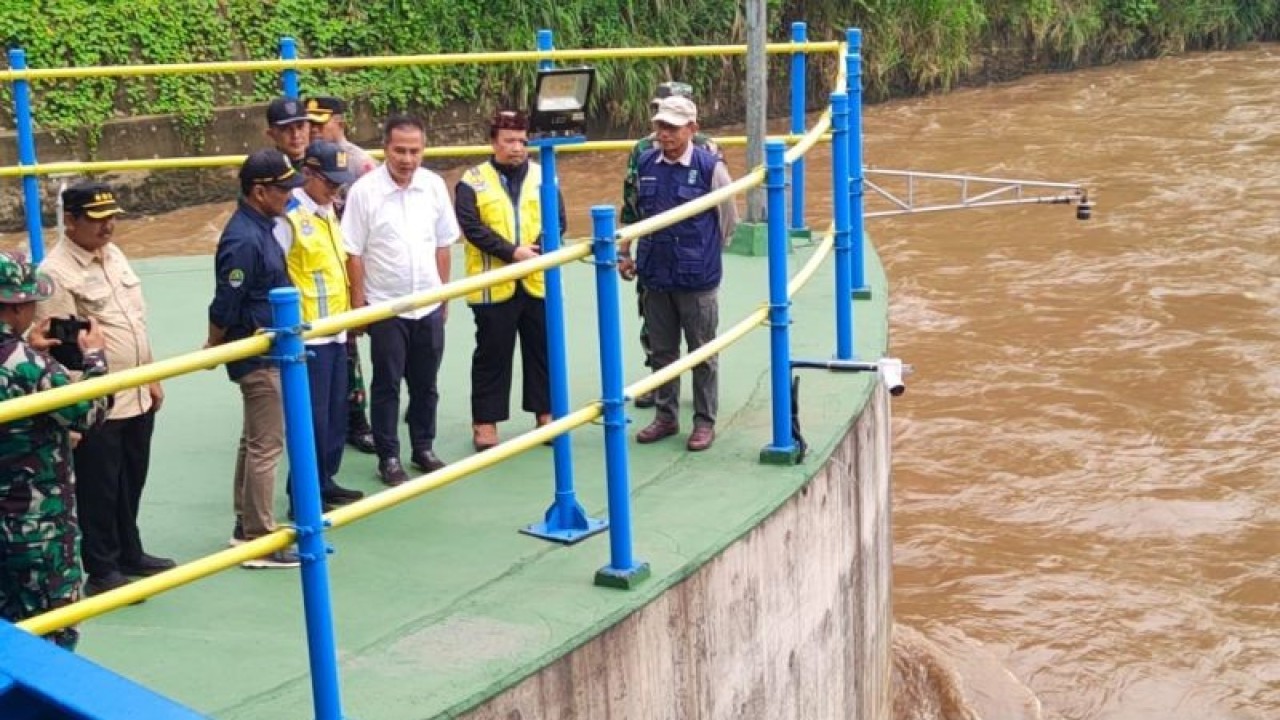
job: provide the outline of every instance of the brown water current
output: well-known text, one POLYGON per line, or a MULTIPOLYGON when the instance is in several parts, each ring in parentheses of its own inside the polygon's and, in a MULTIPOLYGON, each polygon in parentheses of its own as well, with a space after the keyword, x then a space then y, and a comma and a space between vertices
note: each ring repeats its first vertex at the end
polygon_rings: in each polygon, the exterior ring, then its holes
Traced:
MULTIPOLYGON (((1280 718, 1280 296, 1280 111, 1280 46, 1264 46, 1240 52, 1197 55, 1071 73, 871 107, 865 112, 869 166, 1087 183, 1099 203, 1093 221, 1078 222, 1066 206, 973 210, 868 222, 891 279, 892 353, 915 366, 907 394, 895 401, 895 615, 901 624, 897 676, 915 705, 898 707, 901 718, 1155 720, 1280 718)), ((229 203, 120 223, 116 239, 133 255, 211 254, 229 203)), ((622 155, 564 157, 560 165, 573 236, 589 232, 588 206, 618 200, 622 155)), ((830 210, 827 147, 818 147, 810 168, 811 224, 825 228, 830 210)), ((953 200, 955 190, 939 186, 937 200, 953 200)), ((741 171, 741 152, 732 151, 730 164, 741 171)))

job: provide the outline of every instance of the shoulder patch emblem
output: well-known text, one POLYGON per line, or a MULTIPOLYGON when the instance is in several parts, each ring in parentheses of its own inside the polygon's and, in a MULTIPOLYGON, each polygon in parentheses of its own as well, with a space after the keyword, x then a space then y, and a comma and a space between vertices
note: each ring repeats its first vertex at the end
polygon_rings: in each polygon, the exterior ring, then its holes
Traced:
POLYGON ((227 278, 228 284, 233 288, 238 288, 242 286, 245 278, 244 270, 236 268, 230 271, 227 278))

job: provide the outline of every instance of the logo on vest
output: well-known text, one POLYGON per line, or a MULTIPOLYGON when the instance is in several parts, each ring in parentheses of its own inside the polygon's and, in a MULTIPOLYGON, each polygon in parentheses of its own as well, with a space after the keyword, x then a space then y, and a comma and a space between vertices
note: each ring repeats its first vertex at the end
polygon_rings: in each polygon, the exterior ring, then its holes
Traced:
POLYGON ((314 233, 315 229, 310 220, 306 219, 301 221, 300 226, 301 233, 305 236, 309 236, 314 233))
POLYGON ((688 179, 687 184, 692 185, 696 184, 698 181, 698 170, 695 168, 691 168, 688 175, 688 179))

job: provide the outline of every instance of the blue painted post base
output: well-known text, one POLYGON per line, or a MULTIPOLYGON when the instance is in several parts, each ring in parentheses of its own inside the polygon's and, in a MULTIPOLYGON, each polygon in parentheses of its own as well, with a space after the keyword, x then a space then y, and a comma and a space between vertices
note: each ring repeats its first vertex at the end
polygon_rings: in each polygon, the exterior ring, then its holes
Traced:
POLYGON ((781 448, 769 445, 761 449, 759 456, 759 463, 769 465, 796 465, 801 452, 798 447, 793 445, 789 447, 781 448))
POLYGON ((594 581, 596 586, 627 590, 633 589, 649 578, 651 574, 650 567, 646 561, 629 570, 620 570, 607 566, 597 571, 594 581))
POLYGON ((767 223, 742 222, 737 225, 729 246, 723 251, 727 254, 731 254, 752 257, 767 257, 768 237, 768 227, 767 223))
POLYGON ((567 545, 572 545, 607 529, 609 525, 607 520, 588 517, 581 505, 574 500, 558 498, 546 513, 544 522, 535 523, 520 529, 521 533, 546 540, 567 545))
POLYGON ((812 244, 813 234, 812 230, 807 227, 802 228, 790 228, 788 231, 788 251, 790 252, 797 244, 804 245, 812 244))

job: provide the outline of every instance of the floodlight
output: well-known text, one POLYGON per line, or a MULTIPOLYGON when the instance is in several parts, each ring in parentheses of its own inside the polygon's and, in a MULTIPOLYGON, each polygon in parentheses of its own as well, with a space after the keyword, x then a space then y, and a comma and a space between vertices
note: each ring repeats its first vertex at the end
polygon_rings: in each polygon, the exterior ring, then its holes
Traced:
POLYGON ((535 137, 568 137, 586 134, 586 111, 594 85, 595 69, 591 67, 561 68, 538 71, 534 108, 530 120, 530 134, 535 137))

